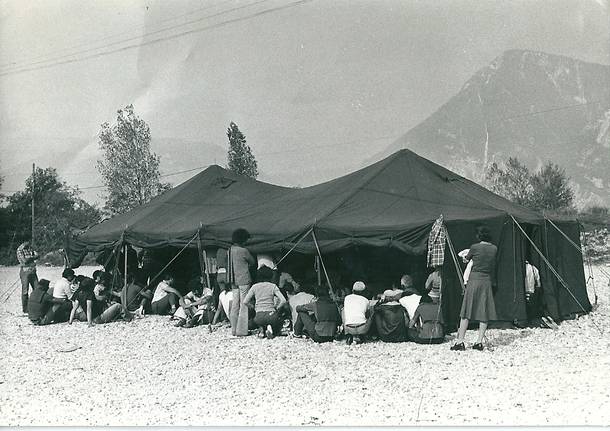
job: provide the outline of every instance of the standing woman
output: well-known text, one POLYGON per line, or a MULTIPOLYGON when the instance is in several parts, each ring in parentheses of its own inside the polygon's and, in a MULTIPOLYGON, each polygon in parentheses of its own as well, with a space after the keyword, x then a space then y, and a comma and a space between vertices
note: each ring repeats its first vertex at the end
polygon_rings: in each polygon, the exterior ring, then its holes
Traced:
POLYGON ((249 232, 243 228, 239 228, 234 231, 232 235, 232 245, 229 250, 229 277, 233 284, 232 298, 230 314, 230 320, 233 336, 244 336, 248 335, 248 308, 244 300, 252 284, 250 272, 250 267, 256 265, 256 261, 252 255, 245 246, 250 236, 249 232))
POLYGON ((479 321, 479 326, 477 342, 471 348, 478 350, 483 350, 483 340, 489 321, 497 319, 492 290, 492 279, 495 275, 495 264, 497 252, 497 247, 491 243, 491 236, 488 228, 480 225, 477 229, 477 238, 480 242, 472 245, 468 254, 464 259, 465 263, 472 260, 473 264, 465 292, 460 315, 461 319, 456 342, 450 349, 460 351, 465 350, 464 339, 470 320, 479 321))

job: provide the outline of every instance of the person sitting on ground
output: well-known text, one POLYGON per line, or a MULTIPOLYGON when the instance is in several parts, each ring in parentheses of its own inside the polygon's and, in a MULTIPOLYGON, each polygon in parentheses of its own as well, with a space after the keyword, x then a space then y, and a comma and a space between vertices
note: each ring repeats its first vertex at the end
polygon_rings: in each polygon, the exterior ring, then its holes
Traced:
POLYGON ((264 264, 257 272, 257 281, 250 289, 244 299, 246 305, 255 309, 256 313, 254 318, 254 322, 261 330, 260 334, 265 336, 270 339, 279 334, 281 330, 283 322, 282 317, 278 309, 286 302, 277 285, 271 282, 274 275, 272 269, 264 264), (254 299, 254 304, 251 303, 254 299))
POLYGON ((89 327, 95 324, 102 324, 110 322, 114 320, 121 315, 122 308, 120 304, 116 303, 106 308, 104 301, 97 300, 93 291, 96 284, 93 279, 86 277, 79 283, 77 291, 73 294, 73 306, 69 321, 69 324, 72 324, 79 306, 83 307, 89 327))
POLYGON ((93 274, 93 278, 96 284, 94 288, 94 292, 96 299, 100 301, 104 301, 108 304, 115 302, 120 302, 120 294, 113 291, 110 285, 108 274, 100 270, 96 270, 93 274))
POLYGON ((371 302, 364 296, 366 285, 361 281, 356 281, 353 285, 352 294, 346 296, 344 301, 343 316, 343 325, 347 344, 351 344, 354 340, 358 344, 364 341, 373 323, 373 310, 371 302))
POLYGON ((408 320, 405 316, 406 312, 399 300, 404 292, 400 289, 394 288, 385 290, 380 300, 375 306, 375 321, 378 337, 385 342, 403 342, 407 340, 407 326, 408 320))
POLYGON ((443 319, 441 311, 440 304, 436 303, 427 295, 423 295, 415 312, 409 323, 409 330, 408 328, 409 339, 419 344, 437 344, 444 342, 444 334, 443 319))
POLYGON ((298 314, 294 327, 294 335, 298 337, 305 335, 312 339, 314 342, 321 343, 333 341, 336 334, 338 325, 340 325, 341 319, 337 306, 331 299, 326 287, 320 286, 317 290, 317 299, 311 302, 296 307, 298 314))
POLYGON ((433 272, 429 275, 425 283, 424 289, 435 304, 439 302, 440 300, 442 284, 442 280, 441 267, 439 266, 434 268, 433 272))
POLYGON ((183 326, 189 328, 196 326, 202 323, 211 323, 213 319, 214 308, 213 307, 213 291, 205 285, 205 281, 203 276, 199 276, 189 282, 190 291, 180 300, 180 306, 173 315, 173 319, 178 321, 175 326, 179 327, 183 326))
MULTIPOLYGON (((57 321, 55 317, 55 311, 60 309, 58 308, 66 303, 66 300, 57 298, 53 298, 53 296, 48 293, 49 285, 49 281, 45 279, 41 279, 36 283, 36 287, 30 296, 28 304, 28 318, 36 325, 46 325, 57 321)), ((57 313, 60 317, 66 314, 61 312, 57 313)), ((71 308, 71 304, 68 301, 68 304, 71 308)))
POLYGON ((138 319, 151 311, 151 301, 153 297, 153 293, 152 290, 142 283, 138 279, 134 274, 128 274, 127 279, 128 283, 124 295, 125 308, 130 312, 133 312, 138 319))
POLYGON ((55 315, 54 320, 58 322, 63 322, 68 321, 72 307, 71 299, 73 292, 72 284, 75 279, 75 274, 73 269, 69 268, 65 268, 62 273, 62 279, 55 281, 52 293, 53 298, 59 300, 55 302, 54 311, 55 315))
POLYGON ((175 281, 174 276, 167 272, 163 277, 163 279, 157 286, 154 293, 151 304, 151 309, 153 314, 164 315, 173 315, 176 311, 179 303, 182 298, 181 294, 176 288, 172 287, 175 281))
MULTIPOLYGON (((401 286, 403 293, 399 301, 404 308, 407 312, 409 320, 412 319, 419 304, 422 296, 418 290, 413 286, 413 282, 410 276, 405 274, 401 279, 401 286)), ((431 298, 433 301, 435 300, 431 298)))
POLYGON ((311 292, 311 288, 308 286, 302 286, 298 283, 295 282, 291 283, 292 287, 292 291, 287 290, 288 298, 288 304, 290 308, 291 315, 291 319, 294 329, 294 325, 298 317, 298 313, 296 309, 299 305, 302 305, 310 303, 314 301, 315 297, 311 292))
POLYGON ((214 316, 212 322, 213 326, 221 322, 225 323, 229 323, 229 316, 232 298, 232 291, 231 286, 226 283, 219 284, 224 289, 220 292, 218 300, 218 305, 214 316))

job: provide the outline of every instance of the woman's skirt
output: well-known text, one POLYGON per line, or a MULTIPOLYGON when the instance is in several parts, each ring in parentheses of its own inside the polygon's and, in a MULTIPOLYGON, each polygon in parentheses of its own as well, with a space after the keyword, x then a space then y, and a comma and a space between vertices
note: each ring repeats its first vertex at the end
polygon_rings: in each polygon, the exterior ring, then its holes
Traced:
POLYGON ((487 322, 491 320, 497 320, 495 305, 491 285, 491 278, 488 274, 476 272, 472 272, 469 278, 463 300, 460 315, 461 318, 482 322, 487 322))

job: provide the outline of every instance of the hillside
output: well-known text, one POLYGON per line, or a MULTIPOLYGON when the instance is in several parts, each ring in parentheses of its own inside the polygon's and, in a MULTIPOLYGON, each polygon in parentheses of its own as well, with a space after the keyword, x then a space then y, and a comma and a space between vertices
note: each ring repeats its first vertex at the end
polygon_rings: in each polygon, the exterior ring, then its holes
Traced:
POLYGON ((459 92, 429 117, 408 132, 375 157, 379 159, 401 148, 409 148, 470 178, 479 181, 483 178, 486 167, 492 162, 504 160, 511 156, 516 156, 531 168, 536 168, 548 160, 563 166, 575 184, 580 205, 597 203, 610 204, 610 91, 610 66, 588 63, 566 57, 524 50, 512 50, 506 52, 467 81, 459 92))

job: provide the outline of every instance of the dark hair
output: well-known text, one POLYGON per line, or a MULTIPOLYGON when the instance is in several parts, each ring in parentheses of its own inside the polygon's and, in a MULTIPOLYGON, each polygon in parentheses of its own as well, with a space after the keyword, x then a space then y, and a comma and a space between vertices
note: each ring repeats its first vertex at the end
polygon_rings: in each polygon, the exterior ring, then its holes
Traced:
POLYGON ((49 280, 45 279, 41 279, 39 280, 38 281, 38 288, 43 288, 44 290, 48 290, 49 286, 49 280))
POLYGON ((69 277, 73 277, 75 274, 73 269, 71 268, 65 268, 62 273, 62 277, 67 279, 69 277))
POLYGON ((92 277, 95 280, 99 275, 105 273, 102 270, 97 270, 93 272, 92 277))
POLYGON ((174 278, 173 274, 169 272, 165 272, 162 277, 162 280, 167 280, 174 279, 174 278))
POLYGON ((76 277, 76 281, 79 283, 81 283, 83 280, 87 278, 83 275, 77 275, 76 277))
POLYGON ((257 281, 262 282, 268 282, 272 280, 274 275, 274 271, 272 269, 265 265, 261 266, 257 271, 257 281))
POLYGON ((491 240, 491 234, 489 229, 485 226, 478 226, 476 229, 476 234, 477 238, 481 241, 490 242, 491 240))
POLYGON ((329 297, 329 292, 327 287, 325 286, 318 286, 316 289, 316 296, 319 298, 325 297, 329 297))
POLYGON ((239 228, 232 232, 232 242, 239 245, 243 245, 247 242, 250 237, 250 233, 245 229, 241 228, 239 228))
POLYGON ((95 285, 95 281, 91 278, 87 277, 84 277, 80 283, 79 288, 80 286, 80 290, 91 290, 93 289, 95 285))

